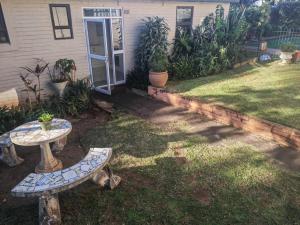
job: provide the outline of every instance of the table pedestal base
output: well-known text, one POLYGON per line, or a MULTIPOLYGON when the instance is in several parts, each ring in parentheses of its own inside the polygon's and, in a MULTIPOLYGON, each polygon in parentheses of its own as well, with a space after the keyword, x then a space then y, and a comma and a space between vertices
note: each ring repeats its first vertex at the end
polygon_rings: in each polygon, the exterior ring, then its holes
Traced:
POLYGON ((107 188, 112 190, 116 188, 120 183, 121 181, 121 177, 118 176, 113 174, 113 173, 109 166, 106 166, 103 170, 99 171, 92 179, 96 184, 103 188, 107 188))
POLYGON ((42 225, 50 225, 48 224, 55 225, 60 225, 61 223, 61 217, 59 201, 57 193, 53 195, 47 196, 43 196, 39 197, 39 224, 42 225))
POLYGON ((42 173, 51 172, 55 171, 60 170, 63 168, 62 162, 54 157, 52 154, 49 144, 50 143, 45 143, 40 145, 41 151, 41 160, 39 164, 35 169, 35 172, 38 173, 42 173))

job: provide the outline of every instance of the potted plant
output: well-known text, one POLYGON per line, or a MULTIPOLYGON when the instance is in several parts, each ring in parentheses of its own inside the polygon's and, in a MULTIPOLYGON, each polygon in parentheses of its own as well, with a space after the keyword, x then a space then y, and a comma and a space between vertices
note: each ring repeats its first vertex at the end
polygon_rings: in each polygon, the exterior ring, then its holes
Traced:
POLYGON ((38 120, 42 129, 42 130, 46 131, 51 129, 51 124, 54 117, 54 115, 49 113, 43 113, 39 116, 38 120))
POLYGON ((168 74, 167 69, 168 65, 168 61, 166 53, 163 51, 157 50, 154 54, 150 59, 149 66, 149 80, 152 86, 161 88, 165 86, 168 79, 168 74))
POLYGON ((68 82, 69 81, 73 81, 76 79, 75 76, 76 66, 74 61, 75 60, 63 58, 65 59, 60 59, 56 61, 52 71, 51 73, 49 69, 49 74, 51 81, 51 85, 56 93, 60 96, 62 96, 64 90, 68 82))
POLYGON ((300 61, 300 51, 298 50, 294 52, 296 53, 293 54, 293 62, 297 62, 300 61))
POLYGON ((281 48, 281 52, 280 57, 283 63, 287 63, 286 62, 291 60, 295 51, 296 51, 296 46, 294 44, 290 43, 286 43, 282 45, 281 44, 280 50, 281 48))

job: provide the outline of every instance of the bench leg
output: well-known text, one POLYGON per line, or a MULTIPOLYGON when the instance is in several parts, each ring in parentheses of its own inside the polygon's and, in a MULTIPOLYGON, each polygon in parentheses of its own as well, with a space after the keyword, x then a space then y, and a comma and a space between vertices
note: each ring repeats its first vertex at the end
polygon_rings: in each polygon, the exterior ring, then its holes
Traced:
POLYGON ((66 145, 67 141, 67 137, 65 137, 55 142, 54 143, 52 150, 55 152, 59 153, 63 150, 65 145, 66 145))
POLYGON ((1 154, 0 159, 10 167, 13 167, 20 164, 25 160, 17 156, 14 145, 13 144, 8 147, 6 147, 2 148, 2 156, 1 154))
POLYGON ((110 166, 106 166, 104 169, 99 172, 93 177, 93 181, 98 185, 102 187, 106 187, 112 190, 113 189, 117 187, 121 181, 121 177, 118 176, 113 174, 112 170, 108 167, 110 166))
POLYGON ((59 203, 58 194, 53 194, 55 195, 46 195, 39 197, 39 224, 42 225, 60 225, 61 223, 61 218, 60 207, 59 203))

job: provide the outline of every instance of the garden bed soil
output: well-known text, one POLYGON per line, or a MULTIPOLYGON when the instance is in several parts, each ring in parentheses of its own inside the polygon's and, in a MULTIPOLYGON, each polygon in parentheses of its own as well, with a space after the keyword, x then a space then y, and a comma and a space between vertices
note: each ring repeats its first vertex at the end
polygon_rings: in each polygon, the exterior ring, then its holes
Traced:
MULTIPOLYGON (((33 173, 36 165, 40 162, 40 150, 38 146, 30 147, 16 146, 17 154, 25 160, 22 164, 12 168, 10 168, 6 165, 0 161, 0 208, 10 207, 14 207, 22 205, 32 204, 36 199, 34 198, 16 198, 11 196, 10 191, 17 184, 30 173, 33 173)), ((68 136, 68 142, 63 151, 63 152, 58 155, 56 153, 55 157, 59 158, 63 162, 64 168, 69 167, 83 159, 88 150, 83 148, 80 141, 87 131, 96 126, 106 123, 110 118, 109 114, 97 108, 81 115, 77 118, 70 117, 66 119, 72 123, 72 132, 68 136)))

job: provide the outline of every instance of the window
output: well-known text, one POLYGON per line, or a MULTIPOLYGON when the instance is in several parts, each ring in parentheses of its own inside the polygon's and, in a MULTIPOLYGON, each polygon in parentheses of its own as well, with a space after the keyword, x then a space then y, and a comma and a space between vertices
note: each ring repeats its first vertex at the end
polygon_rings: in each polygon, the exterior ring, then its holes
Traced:
POLYGON ((8 35, 7 28, 5 23, 4 16, 1 5, 0 3, 0 43, 10 43, 9 37, 8 35))
POLYGON ((50 11, 52 24, 53 28, 54 36, 55 39, 72 39, 73 37, 72 23, 71 18, 70 5, 66 4, 50 4, 50 11))
POLYGON ((187 32, 190 32, 192 28, 193 16, 193 7, 179 6, 176 10, 176 27, 179 28, 180 28, 187 32))
POLYGON ((85 8, 83 9, 84 17, 122 17, 122 11, 121 9, 105 8, 85 8))

